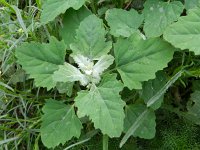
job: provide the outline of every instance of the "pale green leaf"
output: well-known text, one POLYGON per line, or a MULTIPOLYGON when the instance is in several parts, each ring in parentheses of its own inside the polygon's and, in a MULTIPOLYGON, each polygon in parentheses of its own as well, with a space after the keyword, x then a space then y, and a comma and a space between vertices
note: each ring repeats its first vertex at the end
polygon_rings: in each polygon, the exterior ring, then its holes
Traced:
POLYGON ((69 50, 70 47, 70 44, 74 42, 75 41, 76 29, 78 29, 79 26, 81 21, 85 19, 85 18, 91 14, 91 13, 87 8, 83 7, 81 9, 77 10, 71 9, 67 10, 64 16, 63 23, 63 28, 60 29, 60 34, 62 37, 62 38, 65 42, 69 50))
POLYGON ((148 37, 157 37, 163 34, 164 31, 168 25, 169 25, 178 19, 183 11, 183 7, 184 8, 182 3, 178 1, 168 2, 164 2, 152 0, 147 0, 144 5, 144 10, 143 12, 145 16, 145 22, 144 27, 145 35, 148 37))
POLYGON ((96 64, 94 65, 93 70, 93 76, 97 77, 101 75, 105 69, 106 70, 112 63, 113 65, 114 57, 111 55, 105 55, 101 56, 96 64))
POLYGON ((187 49, 191 50, 189 51, 194 51, 195 54, 198 55, 200 54, 200 14, 200 8, 196 8, 189 11, 189 14, 186 16, 180 17, 178 21, 167 28, 164 33, 164 39, 166 40, 176 47, 182 49, 182 50, 187 49))
POLYGON ((155 130, 156 124, 155 119, 156 119, 154 111, 153 112, 150 108, 149 110, 145 105, 138 104, 134 104, 136 105, 132 105, 126 106, 125 113, 126 115, 124 123, 124 130, 126 133, 122 140, 120 144, 120 146, 121 148, 126 141, 127 141, 130 136, 138 137, 142 138, 149 139, 153 138, 155 136, 156 128, 155 130))
POLYGON ((108 53, 112 47, 112 43, 110 42, 105 42, 105 36, 106 32, 104 27, 103 25, 103 21, 96 16, 94 15, 90 15, 90 16, 86 18, 81 22, 79 27, 76 33, 76 39, 74 43, 70 45, 70 47, 72 50, 74 55, 78 55, 79 54, 84 56, 92 60, 97 59, 103 55, 108 53))
POLYGON ((42 9, 41 20, 42 24, 45 24, 49 22, 54 20, 58 15, 65 13, 66 10, 70 8, 72 8, 76 10, 77 10, 82 6, 83 6, 86 0, 45 0, 42 6, 43 11, 42 9))
POLYGON ((76 63, 77 63, 79 68, 86 74, 89 74, 89 76, 92 72, 94 64, 93 60, 89 59, 89 58, 82 55, 76 54, 78 55, 71 55, 73 58, 75 62, 76 63))
POLYGON ((142 23, 144 19, 143 15, 138 14, 138 12, 136 10, 132 9, 128 11, 122 9, 118 9, 114 8, 107 11, 106 14, 105 18, 109 25, 111 29, 110 33, 115 36, 117 37, 121 36, 126 37, 128 37, 138 29, 142 23))
POLYGON ((195 91, 191 96, 191 101, 189 101, 187 106, 188 112, 184 114, 184 118, 185 117, 196 124, 200 125, 200 91, 195 91))
POLYGON ((88 76, 88 77, 91 82, 96 84, 99 83, 100 79, 101 79, 100 77, 104 70, 105 70, 113 63, 114 59, 114 57, 110 55, 104 55, 100 57, 96 63, 95 65, 95 62, 82 55, 71 55, 76 63, 78 64, 78 66, 85 75, 88 76))
POLYGON ((165 66, 166 68, 168 63, 173 57, 174 49, 171 45, 164 41, 159 38, 155 38, 144 40, 143 40, 139 34, 133 34, 132 36, 127 39, 124 39, 120 38, 114 46, 115 59, 117 67, 118 72, 119 72, 124 83, 129 89, 141 89, 142 87, 141 81, 142 82, 151 79, 155 78, 155 74, 158 70, 162 70, 165 66))
POLYGON ((71 55, 76 63, 77 63, 79 68, 84 72, 87 74, 87 71, 88 73, 91 69, 91 74, 95 75, 93 76, 98 76, 103 73, 103 71, 107 69, 113 62, 114 61, 114 57, 111 55, 104 55, 100 57, 96 63, 96 64, 93 63, 95 62, 91 60, 86 57, 85 57, 82 55, 71 55))
MULTIPOLYGON (((144 82, 142 89, 142 93, 141 98, 144 99, 145 103, 147 103, 159 90, 163 88, 163 87, 166 83, 167 82, 167 78, 164 72, 159 72, 156 74, 156 78, 152 80, 150 80, 146 82, 144 82)), ((162 94, 157 100, 157 101, 149 107, 153 108, 155 110, 159 108, 161 105, 163 101, 164 95, 162 94)))
POLYGON ((58 70, 54 72, 53 76, 53 80, 56 82, 68 82, 81 81, 79 82, 83 85, 87 85, 88 84, 88 80, 86 76, 79 71, 80 70, 68 63, 64 63, 64 65, 60 65, 58 70))
POLYGON ((116 75, 106 75, 98 87, 94 86, 91 87, 90 91, 83 91, 79 92, 77 97, 75 99, 75 106, 78 107, 78 115, 79 117, 88 116, 94 123, 95 128, 101 130, 103 134, 107 134, 111 137, 118 137, 120 136, 122 131, 123 131, 123 127, 124 117, 125 117, 123 108, 125 104, 126 103, 121 100, 119 93, 123 89, 123 85, 120 81, 116 80, 116 75))
POLYGON ((53 79, 52 76, 54 72, 58 69, 58 65, 64 64, 66 51, 65 52, 66 47, 64 41, 57 41, 55 37, 51 37, 50 42, 47 44, 44 43, 42 44, 34 42, 29 43, 25 43, 20 46, 16 49, 16 56, 18 60, 18 63, 22 65, 22 68, 27 72, 25 73, 30 74, 30 78, 34 78, 36 86, 41 87, 47 87, 48 90, 56 86, 56 84, 53 79))
POLYGON ((75 114, 74 109, 72 106, 68 105, 66 105, 63 103, 55 100, 49 99, 43 108, 44 115, 42 117, 42 123, 40 131, 41 131, 41 138, 44 145, 49 148, 53 148, 57 146, 61 143, 62 144, 64 144, 73 137, 79 137, 81 133, 82 125, 80 121, 76 115, 75 114))
POLYGON ((200 0, 184 0, 185 2, 185 6, 186 10, 192 9, 197 7, 200 6, 200 0))

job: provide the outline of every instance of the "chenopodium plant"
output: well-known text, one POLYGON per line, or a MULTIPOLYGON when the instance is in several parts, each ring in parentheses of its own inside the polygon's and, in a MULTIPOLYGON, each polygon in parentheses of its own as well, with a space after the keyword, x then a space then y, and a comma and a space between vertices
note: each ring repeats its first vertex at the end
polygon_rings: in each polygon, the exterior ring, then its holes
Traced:
MULTIPOLYGON (((127 86, 130 90, 135 89, 142 89, 142 83, 150 79, 154 79, 157 71, 167 67, 168 62, 172 59, 175 48, 163 40, 159 37, 146 39, 144 35, 138 30, 143 21, 144 17, 133 10, 131 15, 126 10, 116 9, 112 9, 107 12, 106 19, 111 29, 111 34, 116 37, 116 44, 106 38, 107 32, 104 27, 103 21, 96 16, 89 13, 86 15, 82 14, 84 7, 77 11, 71 10, 71 15, 79 16, 80 22, 77 26, 75 32, 71 35, 71 39, 64 39, 64 41, 58 41, 55 37, 51 37, 48 43, 36 43, 38 42, 25 43, 16 49, 16 55, 19 63, 30 77, 34 79, 36 87, 43 87, 49 90, 56 87, 59 84, 65 84, 66 86, 71 83, 79 83, 84 90, 77 91, 77 95, 74 99, 74 103, 66 104, 58 100, 48 99, 43 109, 44 115, 42 116, 41 135, 42 142, 49 148, 53 148, 57 146, 61 143, 63 144, 74 137, 80 137, 83 126, 80 118, 87 116, 94 124, 94 128, 99 129, 105 135, 111 137, 119 137, 123 132, 127 133, 123 139, 121 147, 131 135, 149 139, 155 136, 155 116, 154 112, 156 103, 146 107, 147 100, 143 104, 136 104, 128 105, 121 99, 120 92, 127 86), (125 24, 129 19, 122 16, 127 14, 138 22, 131 26, 125 24), (75 61, 71 63, 65 61, 66 53, 67 48, 73 52, 69 55, 75 61), (124 22, 118 23, 121 26, 115 27, 114 17, 121 17, 124 22), (120 13, 121 16, 116 15, 120 13)), ((151 96, 147 91, 147 99, 151 96)), ((67 24, 70 26, 70 22, 67 24)))

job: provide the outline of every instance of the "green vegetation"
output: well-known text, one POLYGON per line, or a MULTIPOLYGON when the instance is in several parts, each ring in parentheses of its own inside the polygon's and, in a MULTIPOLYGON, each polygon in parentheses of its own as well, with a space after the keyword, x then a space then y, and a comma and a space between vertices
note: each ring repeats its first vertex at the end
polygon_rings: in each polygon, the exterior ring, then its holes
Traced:
POLYGON ((200 56, 200 0, 194 0, 70 0, 0 0, 0 137, 0 150, 44 150, 48 149, 63 150, 109 150, 143 150, 147 149, 158 150, 200 150, 199 134, 200 128, 200 56))

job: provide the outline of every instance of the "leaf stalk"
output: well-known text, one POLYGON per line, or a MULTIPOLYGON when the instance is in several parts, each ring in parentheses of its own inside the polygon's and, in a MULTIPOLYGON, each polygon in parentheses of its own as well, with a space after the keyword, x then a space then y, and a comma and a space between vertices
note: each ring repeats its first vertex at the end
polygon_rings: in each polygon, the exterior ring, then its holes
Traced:
POLYGON ((108 143, 109 139, 108 135, 103 135, 103 150, 108 150, 108 143))

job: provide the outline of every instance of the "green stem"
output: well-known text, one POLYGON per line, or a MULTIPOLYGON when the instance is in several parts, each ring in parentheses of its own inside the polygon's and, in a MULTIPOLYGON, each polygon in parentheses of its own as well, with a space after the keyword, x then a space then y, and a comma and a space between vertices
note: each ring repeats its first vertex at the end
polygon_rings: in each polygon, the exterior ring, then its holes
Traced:
POLYGON ((36 0, 37 6, 37 7, 41 9, 41 0, 36 0))
POLYGON ((90 3, 91 8, 93 13, 97 14, 97 10, 95 0, 91 0, 90 3))
POLYGON ((108 135, 103 135, 103 150, 108 150, 108 143, 109 139, 108 135))
POLYGON ((0 0, 0 4, 1 4, 11 9, 12 12, 15 13, 15 11, 11 5, 4 0, 0 0))
POLYGON ((119 7, 122 8, 123 8, 124 0, 120 0, 120 2, 119 7))

